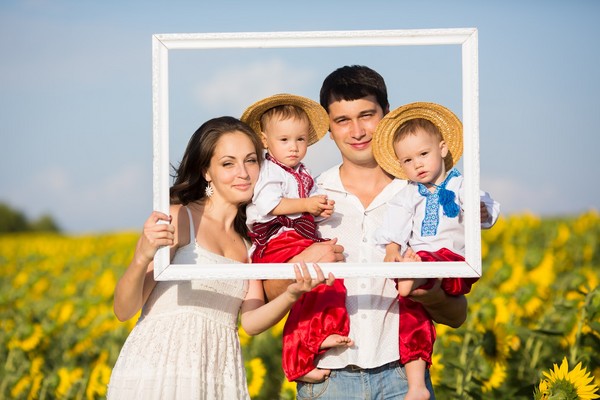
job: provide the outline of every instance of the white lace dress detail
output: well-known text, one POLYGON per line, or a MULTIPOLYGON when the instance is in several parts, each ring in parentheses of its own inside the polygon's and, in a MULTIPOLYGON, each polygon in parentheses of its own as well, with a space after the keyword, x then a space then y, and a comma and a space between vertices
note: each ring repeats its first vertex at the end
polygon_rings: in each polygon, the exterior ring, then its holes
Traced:
MULTIPOLYGON (((123 346, 118 359, 113 369, 108 389, 108 399, 139 399, 249 399, 245 372, 238 333, 238 313, 248 289, 248 281, 222 280, 158 281, 143 308, 140 318, 123 346)), ((186 264, 232 263, 234 261, 201 248, 195 241, 176 251, 173 263, 186 264)), ((191 224, 191 237, 196 238, 191 224)))

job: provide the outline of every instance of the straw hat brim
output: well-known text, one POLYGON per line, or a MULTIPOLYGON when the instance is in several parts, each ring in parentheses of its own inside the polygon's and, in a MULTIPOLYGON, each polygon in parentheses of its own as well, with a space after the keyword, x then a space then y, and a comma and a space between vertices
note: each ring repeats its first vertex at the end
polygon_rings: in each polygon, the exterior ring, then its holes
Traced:
POLYGON ((378 164, 388 173, 399 179, 408 179, 399 162, 394 150, 393 143, 395 134, 402 124, 409 120, 420 118, 427 119, 438 127, 449 150, 445 160, 446 171, 450 170, 459 160, 463 152, 463 131, 462 122, 452 111, 436 103, 416 102, 401 106, 387 114, 378 124, 372 139, 373 154, 378 164))
POLYGON ((268 110, 274 107, 282 105, 293 105, 302 108, 307 115, 311 126, 308 139, 309 146, 315 143, 325 136, 329 128, 329 118, 327 113, 323 107, 318 103, 306 97, 283 93, 271 96, 256 102, 246 109, 240 119, 251 127, 259 136, 261 132, 260 122, 261 116, 268 110))

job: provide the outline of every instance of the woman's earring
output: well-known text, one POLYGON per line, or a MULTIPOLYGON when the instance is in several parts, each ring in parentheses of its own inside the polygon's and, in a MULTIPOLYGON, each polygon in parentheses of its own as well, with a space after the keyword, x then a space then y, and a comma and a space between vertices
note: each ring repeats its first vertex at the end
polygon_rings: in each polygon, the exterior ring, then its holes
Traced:
POLYGON ((211 182, 207 182, 207 186, 205 188, 205 195, 210 198, 214 193, 214 191, 210 183, 211 182))

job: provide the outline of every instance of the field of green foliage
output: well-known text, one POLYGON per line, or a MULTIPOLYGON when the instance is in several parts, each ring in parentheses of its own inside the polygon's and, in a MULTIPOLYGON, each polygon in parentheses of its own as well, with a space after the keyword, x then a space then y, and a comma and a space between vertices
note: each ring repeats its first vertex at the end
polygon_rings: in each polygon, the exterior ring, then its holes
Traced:
MULTIPOLYGON (((600 382, 600 216, 595 210, 571 218, 543 219, 533 215, 518 215, 501 218, 492 230, 482 232, 483 276, 469 295, 469 318, 459 330, 437 325, 438 334, 431 371, 437 397, 443 399, 532 399, 537 389, 539 398, 548 398, 549 390, 565 382, 577 391, 577 397, 560 397, 567 398, 594 399, 593 390, 600 382), (580 371, 574 368, 581 362, 580 371)), ((0 398, 31 399, 95 399, 104 397, 112 366, 127 335, 136 320, 121 324, 112 313, 112 296, 115 283, 129 262, 137 237, 136 232, 81 236, 33 233, 0 235, 0 398)), ((250 392, 254 399, 293 398, 294 384, 285 381, 279 365, 283 322, 255 338, 240 332, 244 352, 250 392)))

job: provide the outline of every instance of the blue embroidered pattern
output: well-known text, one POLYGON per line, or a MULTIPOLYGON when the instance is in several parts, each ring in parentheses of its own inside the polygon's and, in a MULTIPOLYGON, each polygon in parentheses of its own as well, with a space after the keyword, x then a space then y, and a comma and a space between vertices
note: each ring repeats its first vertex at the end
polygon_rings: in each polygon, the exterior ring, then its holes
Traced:
POLYGON ((432 194, 425 185, 418 183, 418 190, 420 194, 426 198, 426 206, 425 215, 421 227, 421 236, 435 236, 437 232, 437 228, 439 224, 439 207, 442 205, 445 214, 449 217, 456 217, 458 214, 458 206, 454 201, 455 196, 454 192, 445 189, 446 185, 452 178, 460 176, 460 172, 453 168, 449 172, 441 185, 435 187, 437 188, 432 194), (442 192, 442 197, 447 200, 446 204, 441 204, 440 201, 440 192, 442 192))

